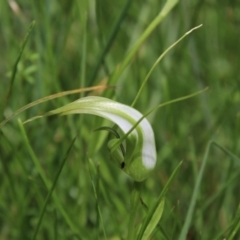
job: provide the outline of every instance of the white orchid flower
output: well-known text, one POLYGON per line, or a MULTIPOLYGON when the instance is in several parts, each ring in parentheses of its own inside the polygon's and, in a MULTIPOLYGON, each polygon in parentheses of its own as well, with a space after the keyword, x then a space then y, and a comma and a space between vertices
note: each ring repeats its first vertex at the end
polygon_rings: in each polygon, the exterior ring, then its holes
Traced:
MULTIPOLYGON (((111 139, 108 144, 108 148, 110 152, 110 156, 117 165, 135 181, 142 181, 147 178, 149 174, 154 168, 156 164, 156 152, 154 134, 151 126, 147 119, 138 111, 131 107, 106 98, 93 96, 82 98, 45 114, 42 116, 47 116, 55 114, 67 115, 68 114, 90 114, 99 116, 107 119, 115 123, 121 129, 124 134, 121 138, 111 139), (126 140, 124 145, 126 149, 123 151, 123 141, 126 140), (137 123, 142 117, 142 119, 137 125, 137 123), (122 146, 122 150, 118 148, 122 146)), ((97 130, 108 130, 117 134, 116 130, 104 127, 97 130)))

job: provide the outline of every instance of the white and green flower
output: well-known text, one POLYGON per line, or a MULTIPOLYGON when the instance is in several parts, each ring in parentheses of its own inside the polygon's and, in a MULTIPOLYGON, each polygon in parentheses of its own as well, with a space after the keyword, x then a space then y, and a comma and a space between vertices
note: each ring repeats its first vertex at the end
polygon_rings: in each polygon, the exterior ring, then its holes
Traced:
POLYGON ((136 181, 142 181, 147 178, 149 174, 154 168, 156 164, 156 154, 154 134, 151 126, 147 119, 138 111, 131 107, 103 97, 89 96, 91 97, 85 97, 54 110, 47 113, 43 116, 47 116, 55 114, 67 115, 68 114, 90 114, 99 116, 107 119, 115 123, 122 131, 124 135, 120 138, 112 139, 108 142, 108 147, 111 157, 120 168, 136 181), (122 146, 124 140, 126 140, 125 144, 125 151, 121 151, 120 146, 122 146), (137 126, 133 128, 141 118, 143 118, 137 126))

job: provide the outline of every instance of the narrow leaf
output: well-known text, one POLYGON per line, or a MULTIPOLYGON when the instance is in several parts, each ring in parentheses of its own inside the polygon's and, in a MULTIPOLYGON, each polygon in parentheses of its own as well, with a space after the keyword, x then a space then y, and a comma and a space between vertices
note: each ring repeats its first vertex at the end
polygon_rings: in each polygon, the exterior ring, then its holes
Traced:
MULTIPOLYGON (((31 157, 38 172, 44 183, 46 188, 50 191, 50 183, 46 176, 46 175, 36 156, 36 155, 31 146, 25 130, 22 123, 19 118, 19 120, 18 121, 20 130, 23 137, 24 142, 29 153, 29 154, 31 157)), ((55 203, 56 206, 66 222, 72 230, 74 233, 78 234, 79 232, 78 228, 75 225, 72 221, 68 214, 63 207, 58 197, 54 191, 52 194, 53 195, 53 199, 55 203)))
POLYGON ((35 240, 37 236, 38 231, 40 227, 41 223, 43 219, 44 213, 45 215, 47 205, 50 199, 55 188, 57 182, 64 166, 68 157, 69 153, 72 148, 75 141, 77 137, 77 135, 72 141, 61 164, 59 169, 57 173, 51 188, 48 193, 47 197, 45 201, 42 209, 41 212, 34 234, 32 239, 35 240))
POLYGON ((229 151, 225 149, 213 141, 210 141, 207 146, 204 156, 203 160, 194 188, 193 194, 191 199, 190 204, 185 221, 181 232, 179 238, 179 240, 185 240, 190 227, 193 216, 194 211, 200 189, 201 182, 203 177, 203 172, 204 172, 208 157, 209 155, 211 145, 216 146, 219 148, 224 152, 231 157, 236 161, 238 161, 238 158, 229 151))
POLYGON ((157 207, 155 212, 154 212, 150 221, 143 235, 142 240, 147 240, 150 235, 153 231, 160 220, 161 219, 164 208, 165 199, 163 198, 162 200, 157 207))
POLYGON ((145 78, 135 98, 131 106, 134 106, 136 103, 141 94, 142 91, 150 76, 155 68, 158 64, 170 50, 174 47, 182 40, 193 31, 201 27, 203 25, 199 25, 199 26, 192 28, 191 30, 186 33, 180 38, 167 48, 159 57, 155 62, 145 78))
POLYGON ((92 72, 92 75, 90 76, 89 85, 92 85, 94 82, 96 78, 98 72, 100 68, 102 63, 103 63, 104 59, 108 53, 116 37, 122 22, 125 18, 128 10, 131 5, 132 1, 133 0, 126 0, 126 1, 115 23, 114 23, 109 36, 103 49, 99 57, 95 67, 92 72))
POLYGON ((236 218, 235 216, 233 227, 229 235, 228 240, 230 240, 234 239, 235 236, 240 229, 240 204, 239 206, 236 214, 236 218))
POLYGON ((144 221, 138 235, 137 240, 141 240, 145 232, 153 217, 155 213, 160 206, 162 201, 163 201, 163 197, 165 196, 171 184, 179 170, 182 164, 182 162, 181 161, 173 172, 163 189, 160 194, 158 199, 154 205, 150 208, 146 217, 144 220, 144 221))
MULTIPOLYGON (((7 93, 5 102, 4 106, 2 110, 3 110, 3 112, 6 107, 8 103, 8 101, 12 91, 12 89, 14 82, 17 71, 17 68, 19 63, 25 47, 29 37, 29 35, 33 28, 35 24, 35 21, 33 21, 30 26, 24 40, 20 50, 20 52, 13 67, 11 78, 10 85, 7 93)), ((1 124, 0 126, 1 128, 1 124)))
POLYGON ((61 97, 68 95, 84 92, 85 92, 102 89, 113 88, 115 88, 114 87, 102 85, 103 86, 99 85, 100 86, 96 86, 90 87, 77 89, 66 91, 54 94, 41 98, 26 105, 16 111, 10 116, 0 123, 0 128, 2 127, 9 121, 14 117, 24 111, 32 107, 47 101, 61 97))
POLYGON ((131 49, 127 54, 120 66, 119 68, 116 68, 109 80, 109 83, 116 83, 117 80, 121 75, 130 62, 133 57, 136 53, 139 48, 143 43, 166 16, 173 8, 176 4, 177 4, 178 0, 167 0, 163 8, 159 13, 153 20, 146 29, 131 49))

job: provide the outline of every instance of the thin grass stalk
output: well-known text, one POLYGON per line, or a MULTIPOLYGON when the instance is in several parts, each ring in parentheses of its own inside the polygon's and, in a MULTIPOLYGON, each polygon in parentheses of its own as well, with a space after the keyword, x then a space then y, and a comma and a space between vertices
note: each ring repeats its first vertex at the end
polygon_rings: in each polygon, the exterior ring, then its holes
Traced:
POLYGON ((120 66, 120 67, 115 69, 115 70, 110 77, 109 81, 110 85, 111 83, 115 83, 116 81, 121 75, 130 62, 133 57, 139 48, 143 43, 149 36, 153 31, 161 22, 178 2, 178 0, 168 0, 165 4, 164 6, 157 16, 156 16, 136 42, 127 54, 120 66))
POLYGON ((88 168, 90 177, 93 190, 95 199, 96 201, 96 213, 97 217, 96 221, 97 229, 96 228, 97 234, 97 238, 100 239, 100 226, 102 226, 103 233, 104 235, 104 239, 107 240, 106 232, 104 227, 102 217, 101 210, 99 204, 98 197, 99 185, 98 187, 99 181, 99 176, 97 176, 97 181, 95 185, 94 181, 94 177, 93 174, 97 175, 99 174, 99 170, 97 167, 97 172, 93 173, 93 170, 95 170, 93 166, 93 164, 90 158, 89 157, 87 162, 88 164, 88 168))
POLYGON ((173 48, 188 35, 195 30, 201 27, 203 25, 199 25, 199 26, 193 28, 189 31, 187 32, 180 38, 167 48, 159 57, 155 62, 148 73, 141 85, 137 94, 132 104, 131 103, 132 108, 136 103, 142 92, 142 91, 146 84, 150 76, 155 68, 158 64, 171 49, 173 48))
POLYGON ((137 240, 141 240, 146 229, 151 221, 153 215, 159 206, 159 205, 162 201, 166 194, 171 184, 179 170, 182 164, 182 160, 177 166, 173 172, 165 185, 158 198, 158 199, 154 205, 150 208, 146 217, 145 218, 137 237, 137 240))
POLYGON ((230 184, 240 176, 240 172, 235 172, 237 173, 231 174, 231 175, 223 185, 219 187, 218 191, 209 198, 201 207, 201 212, 203 212, 212 204, 220 197, 224 190, 225 191, 230 185, 230 184))
MULTIPOLYGON (((170 240, 170 237, 169 236, 161 225, 158 223, 156 227, 157 227, 157 231, 160 231, 162 235, 162 236, 164 239, 165 240, 170 240)), ((142 199, 140 199, 141 201, 141 205, 142 205, 145 212, 147 213, 149 209, 147 205, 144 203, 142 199)))
POLYGON ((54 240, 58 240, 58 225, 57 216, 57 212, 55 209, 54 215, 55 219, 54 224, 54 240))
POLYGON ((32 238, 32 240, 35 240, 42 221, 45 213, 46 212, 46 208, 49 201, 51 197, 56 185, 63 168, 65 164, 71 149, 73 149, 72 148, 77 137, 77 135, 72 141, 66 153, 65 157, 64 157, 60 166, 58 170, 55 178, 51 188, 50 189, 48 193, 47 198, 46 198, 42 209, 39 218, 36 229, 35 230, 34 234, 32 238))
MULTIPOLYGON (((50 191, 51 187, 50 188, 50 183, 45 175, 45 174, 29 142, 26 132, 20 119, 18 121, 20 130, 25 144, 30 155, 38 172, 44 183, 48 191, 50 191)), ((56 205, 56 206, 62 215, 64 219, 74 233, 79 234, 78 228, 75 225, 72 221, 63 207, 57 195, 53 192, 52 196, 56 205)))
POLYGON ((95 67, 92 72, 92 74, 88 83, 89 86, 93 85, 96 78, 99 70, 103 61, 110 49, 116 37, 122 22, 124 20, 128 10, 130 8, 132 1, 133 0, 126 0, 126 1, 117 19, 112 28, 108 39, 107 40, 106 44, 102 50, 95 67))
POLYGON ((240 227, 240 206, 239 204, 235 219, 234 220, 234 224, 233 228, 230 233, 228 239, 229 240, 233 240, 238 231, 239 231, 240 227))
POLYGON ((135 226, 136 222, 136 219, 138 212, 140 200, 142 185, 142 183, 140 182, 134 182, 134 187, 131 196, 131 204, 129 220, 128 229, 128 235, 127 239, 130 240, 135 240, 136 238, 138 228, 135 226))
POLYGON ((61 92, 44 97, 30 103, 24 106, 16 111, 15 112, 0 123, 0 128, 2 127, 9 121, 14 117, 24 111, 32 107, 47 101, 55 99, 61 97, 69 95, 83 92, 87 91, 87 92, 95 90, 103 89, 107 88, 111 88, 113 87, 102 85, 98 85, 100 86, 96 86, 85 88, 83 88, 66 91, 61 92))
MULTIPOLYGON (((17 199, 16 190, 15 191, 14 181, 12 175, 10 173, 9 166, 7 162, 5 161, 3 160, 5 159, 0 158, 0 161, 2 164, 4 172, 7 177, 9 183, 10 189, 11 194, 13 199, 17 199)), ((0 139, 3 139, 3 135, 0 131, 0 139)))
POLYGON ((35 20, 34 22, 33 20, 29 28, 22 45, 20 49, 20 52, 17 58, 15 63, 14 64, 11 76, 9 88, 7 92, 7 93, 6 97, 5 102, 2 109, 2 115, 1 117, 3 120, 4 116, 4 110, 6 107, 8 103, 12 90, 14 82, 17 72, 18 65, 20 61, 24 50, 29 38, 29 36, 35 24, 35 20))
MULTIPOLYGON (((82 87, 86 86, 86 63, 87 45, 87 13, 85 13, 84 18, 83 34, 82 45, 82 55, 80 63, 80 83, 79 81, 80 88, 84 88, 82 87)), ((84 96, 84 92, 80 93, 80 98, 84 96)))
POLYGON ((179 240, 185 240, 190 227, 195 207, 200 189, 200 187, 203 175, 207 161, 211 145, 212 145, 212 141, 208 143, 203 160, 198 176, 194 189, 192 197, 190 203, 185 221, 181 232, 179 238, 179 240))

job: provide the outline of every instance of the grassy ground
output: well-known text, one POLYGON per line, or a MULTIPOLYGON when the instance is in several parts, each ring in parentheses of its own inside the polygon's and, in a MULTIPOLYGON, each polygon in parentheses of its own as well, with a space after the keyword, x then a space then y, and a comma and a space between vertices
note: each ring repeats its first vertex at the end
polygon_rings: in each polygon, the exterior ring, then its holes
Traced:
MULTIPOLYGON (((159 104, 200 90, 208 86, 208 91, 192 99, 166 106, 148 116, 154 130, 158 157, 157 165, 151 176, 144 182, 141 198, 148 207, 155 202, 177 165, 183 160, 181 168, 171 185, 166 195, 163 215, 152 239, 240 239, 239 227, 240 215, 238 208, 240 199, 239 183, 240 179, 240 160, 236 156, 240 156, 240 81, 239 32, 240 8, 235 1, 180 1, 166 17, 157 25, 140 45, 121 75, 114 78, 112 73, 126 60, 126 56, 161 10, 165 2, 156 0, 146 1, 65 1, 22 1, 13 6, 14 1, 0 1, 0 111, 2 120, 30 102, 51 94, 78 88, 93 86, 110 80, 118 89, 90 93, 96 95, 108 96, 130 106, 145 77, 161 53, 191 28, 203 23, 201 28, 192 33, 168 53, 152 73, 135 107, 143 113, 159 104), (18 65, 16 75, 14 69, 25 37, 33 20, 35 24, 30 32, 18 65), (191 215, 189 211, 194 190, 196 202, 191 215), (201 181, 199 173, 204 159, 206 162, 201 181), (203 157, 209 145, 210 147, 207 158, 203 157), (214 140, 218 145, 208 144, 214 140)), ((22 126, 18 119, 24 120, 58 107, 77 99, 85 94, 75 94, 50 101, 26 110, 2 127, 0 137, 0 239, 33 239, 41 213, 45 213, 35 239, 126 239, 127 233, 131 194, 133 187, 133 181, 110 162, 106 145, 106 136, 101 133, 92 133, 93 129, 104 125, 101 119, 97 117, 76 115, 72 116, 43 118, 22 126), (54 192, 43 210, 50 189, 63 162, 63 168, 55 187, 54 192), (77 138, 66 159, 65 157, 72 141, 78 133, 77 138)), ((137 223, 140 224, 145 216, 144 207, 140 207, 137 223)))

